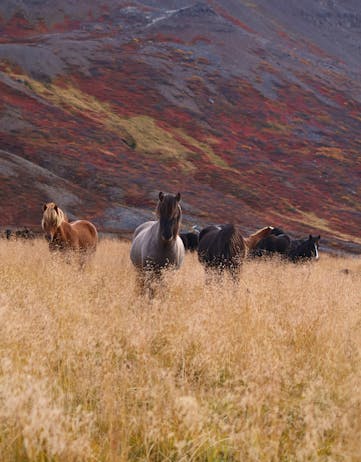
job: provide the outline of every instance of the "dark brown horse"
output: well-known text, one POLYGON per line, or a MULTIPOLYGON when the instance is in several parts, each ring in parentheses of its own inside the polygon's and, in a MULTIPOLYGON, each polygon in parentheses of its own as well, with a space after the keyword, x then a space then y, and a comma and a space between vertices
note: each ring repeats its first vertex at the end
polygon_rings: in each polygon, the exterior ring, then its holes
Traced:
POLYGON ((240 230, 232 224, 218 226, 212 225, 205 228, 201 231, 199 236, 198 255, 199 261, 205 266, 206 270, 212 269, 222 274, 224 270, 228 271, 235 280, 238 277, 241 265, 247 255, 257 244, 260 240, 270 234, 272 227, 265 227, 248 237, 243 237, 240 230))
POLYGON ((96 228, 91 222, 84 220, 78 220, 70 223, 64 213, 55 203, 51 202, 43 205, 42 227, 49 242, 49 250, 54 251, 66 252, 68 256, 72 253, 78 256, 81 266, 85 263, 87 257, 96 251, 98 240, 98 234, 96 228))

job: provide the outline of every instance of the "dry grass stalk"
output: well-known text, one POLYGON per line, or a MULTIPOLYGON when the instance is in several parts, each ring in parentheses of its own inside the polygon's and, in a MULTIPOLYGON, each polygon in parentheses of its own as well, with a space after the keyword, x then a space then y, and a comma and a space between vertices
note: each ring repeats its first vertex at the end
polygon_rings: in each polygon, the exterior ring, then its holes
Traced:
POLYGON ((206 286, 202 269, 193 255, 188 255, 182 270, 166 275, 163 287, 152 302, 137 295, 134 271, 129 260, 129 244, 103 240, 91 265, 83 271, 51 258, 45 242, 26 243, 2 241, 0 273, 0 460, 4 462, 29 461, 258 461, 361 460, 361 366, 360 362, 361 342, 361 259, 321 257, 319 263, 298 266, 279 262, 247 262, 243 267, 239 287, 226 280, 206 286))

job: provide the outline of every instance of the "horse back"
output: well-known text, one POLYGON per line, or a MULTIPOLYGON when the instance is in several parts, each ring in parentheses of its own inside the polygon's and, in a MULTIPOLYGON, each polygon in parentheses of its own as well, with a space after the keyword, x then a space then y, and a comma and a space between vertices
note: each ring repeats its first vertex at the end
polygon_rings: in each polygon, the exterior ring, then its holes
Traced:
POLYGON ((209 225, 201 230, 199 234, 199 242, 207 235, 210 233, 211 233, 212 235, 216 233, 221 229, 217 226, 213 225, 209 225))
POLYGON ((210 226, 201 231, 198 249, 198 256, 201 263, 212 266, 226 265, 226 266, 239 264, 239 259, 244 257, 246 249, 244 241, 242 237, 232 224, 228 224, 220 227, 216 226, 210 226))
POLYGON ((216 242, 220 229, 219 227, 212 225, 205 228, 200 232, 199 239, 198 250, 199 256, 206 255, 210 255, 215 249, 216 242))
POLYGON ((132 262, 135 266, 139 268, 143 268, 145 264, 146 259, 152 257, 152 249, 155 245, 156 234, 153 229, 158 222, 156 221, 149 221, 144 223, 143 223, 136 228, 133 235, 130 252, 130 257, 132 262))
POLYGON ((78 220, 68 224, 68 228, 67 232, 69 241, 81 249, 95 249, 97 245, 98 239, 98 233, 96 227, 90 222, 86 220, 78 220))
POLYGON ((256 250, 264 250, 267 252, 274 252, 284 254, 286 254, 290 248, 291 240, 289 236, 285 234, 277 234, 279 235, 270 234, 270 235, 260 240, 256 247, 256 250))
POLYGON ((133 234, 133 240, 141 233, 145 230, 149 228, 156 223, 158 223, 155 221, 147 221, 138 226, 135 230, 133 234))

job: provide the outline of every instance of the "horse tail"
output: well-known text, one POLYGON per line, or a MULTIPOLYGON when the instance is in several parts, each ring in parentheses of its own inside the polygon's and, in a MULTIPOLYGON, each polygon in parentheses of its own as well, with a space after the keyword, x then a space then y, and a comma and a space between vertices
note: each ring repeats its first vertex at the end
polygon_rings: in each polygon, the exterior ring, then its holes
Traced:
POLYGON ((225 257, 231 259, 231 260, 236 259, 243 258, 246 256, 247 250, 246 245, 244 239, 239 231, 235 227, 232 223, 227 225, 224 225, 220 231, 220 236, 221 240, 224 244, 223 250, 225 257))
POLYGON ((248 252, 245 240, 239 231, 236 231, 233 235, 233 236, 231 240, 231 250, 232 254, 238 258, 244 258, 246 257, 248 252))
POLYGON ((253 250, 261 240, 271 234, 273 227, 269 226, 268 226, 259 230, 255 233, 245 238, 244 239, 246 245, 248 250, 253 250))
POLYGON ((233 239, 236 232, 236 230, 233 224, 228 224, 222 226, 219 232, 219 236, 220 235, 223 242, 231 242, 232 238, 233 239))

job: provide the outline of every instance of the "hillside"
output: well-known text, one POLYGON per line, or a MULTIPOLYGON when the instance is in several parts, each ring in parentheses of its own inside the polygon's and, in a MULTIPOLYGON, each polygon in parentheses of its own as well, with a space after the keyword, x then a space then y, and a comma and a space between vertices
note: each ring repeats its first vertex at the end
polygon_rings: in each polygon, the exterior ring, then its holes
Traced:
POLYGON ((321 233, 324 246, 360 252, 361 194, 361 81, 361 5, 357 0, 302 1, 289 0, 221 1, 133 1, 97 0, 93 2, 73 1, 4 0, 0 6, 0 226, 21 225, 39 226, 42 202, 56 200, 71 216, 92 218, 103 230, 131 231, 138 223, 151 216, 158 190, 183 193, 184 224, 235 221, 248 232, 269 223, 283 227, 294 234, 321 233))

